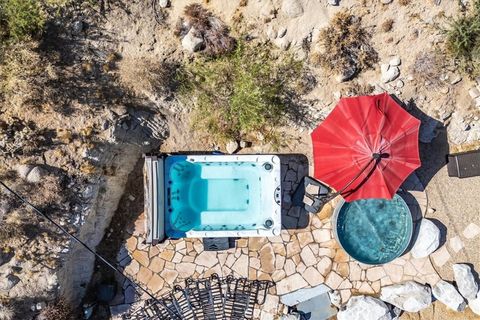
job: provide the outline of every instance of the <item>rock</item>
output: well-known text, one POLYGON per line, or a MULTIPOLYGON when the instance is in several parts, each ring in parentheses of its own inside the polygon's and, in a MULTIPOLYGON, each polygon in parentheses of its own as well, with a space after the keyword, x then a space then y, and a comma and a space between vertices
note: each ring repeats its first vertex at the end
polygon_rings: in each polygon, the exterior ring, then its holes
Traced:
POLYGON ((474 99, 478 97, 480 97, 480 90, 478 88, 474 87, 472 87, 468 92, 471 98, 474 99))
POLYGON ((339 0, 327 0, 328 4, 334 6, 338 6, 339 4, 339 0))
POLYGON ((191 28, 187 34, 186 34, 182 40, 182 47, 190 52, 196 52, 202 49, 204 45, 204 40, 201 38, 194 36, 195 32, 194 28, 191 28))
POLYGON ((298 313, 297 312, 294 312, 284 315, 281 316, 281 320, 301 320, 302 316, 298 313))
POLYGON ((81 20, 77 20, 72 23, 72 33, 75 35, 77 35, 81 33, 84 29, 84 24, 81 20))
POLYGON ((16 166, 16 171, 19 177, 25 180, 30 172, 34 167, 33 165, 29 165, 24 164, 16 166))
POLYGON ((389 65, 392 66, 399 66, 401 64, 401 60, 400 57, 396 56, 395 56, 389 61, 389 65))
POLYGON ((451 284, 443 280, 441 280, 433 287, 432 292, 434 297, 451 309, 461 312, 465 309, 466 304, 463 298, 459 293, 455 287, 451 284))
POLYGON ((384 4, 389 4, 394 0, 381 0, 381 3, 384 4))
POLYGON ((10 290, 17 285, 20 280, 18 277, 12 274, 10 274, 5 277, 2 276, 0 279, 0 291, 8 291, 10 290))
POLYGON ((458 75, 455 75, 451 81, 450 84, 453 85, 459 83, 461 80, 462 82, 462 77, 458 75))
POLYGON ((394 80, 400 75, 400 71, 398 67, 394 66, 391 66, 387 64, 383 64, 381 67, 381 74, 382 74, 381 78, 382 82, 386 83, 390 82, 394 80))
POLYGON ((341 307, 341 303, 342 301, 340 293, 338 290, 333 290, 328 292, 331 303, 333 305, 339 308, 341 307))
POLYGON ((478 285, 476 282, 471 269, 469 265, 465 264, 453 264, 453 270, 456 284, 460 293, 465 299, 470 300, 476 299, 477 294, 479 290, 478 285))
POLYGON ((336 76, 336 79, 339 83, 351 80, 356 74, 357 74, 358 70, 356 66, 352 64, 351 66, 343 70, 343 72, 339 75, 336 76))
POLYGON ((399 80, 397 81, 395 86, 398 88, 403 88, 404 86, 404 82, 401 80, 399 80))
POLYGON ((281 38, 277 38, 274 42, 275 45, 279 48, 283 50, 287 50, 289 48, 290 44, 290 40, 289 40, 285 37, 281 38))
POLYGON ((159 7, 164 8, 166 8, 170 6, 170 1, 168 0, 159 0, 158 3, 159 7))
POLYGON ((278 35, 277 31, 271 26, 269 26, 266 32, 266 35, 268 39, 272 41, 276 39, 278 35))
POLYGON ((414 245, 411 251, 413 258, 421 258, 429 256, 432 253, 439 247, 440 243, 440 231, 438 227, 431 221, 424 218, 420 222, 418 235, 414 245))
POLYGON ((382 288, 381 291, 380 299, 397 307, 408 312, 417 312, 430 306, 432 302, 432 296, 430 287, 422 285, 414 281, 408 281, 406 283, 388 286, 382 288))
POLYGON ((386 304, 380 300, 369 296, 353 296, 348 302, 344 309, 339 311, 337 315, 337 320, 391 320, 390 310, 386 304))
POLYGON ((278 31, 278 36, 279 38, 283 38, 286 34, 287 33, 287 29, 284 27, 280 27, 278 31))
POLYGON ((43 180, 49 174, 48 171, 39 166, 36 166, 29 172, 27 177, 26 180, 31 183, 37 183, 43 180))
POLYGON ((231 154, 235 153, 235 152, 239 147, 238 142, 233 140, 230 140, 226 145, 226 149, 227 153, 231 154))
POLYGON ((471 300, 468 301, 468 305, 472 312, 476 314, 476 315, 480 315, 480 291, 477 295, 477 296, 475 299, 471 300))
POLYGON ((242 140, 241 140, 239 144, 240 146, 240 148, 247 148, 250 144, 249 142, 242 140))
POLYGON ((281 7, 282 12, 287 16, 291 18, 300 17, 303 13, 303 8, 301 4, 298 0, 283 0, 281 7))

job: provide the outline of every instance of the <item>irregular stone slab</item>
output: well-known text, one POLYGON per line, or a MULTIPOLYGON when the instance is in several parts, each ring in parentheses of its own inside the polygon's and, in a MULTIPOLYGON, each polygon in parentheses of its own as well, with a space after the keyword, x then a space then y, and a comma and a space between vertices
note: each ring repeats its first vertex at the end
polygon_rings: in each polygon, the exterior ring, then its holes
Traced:
POLYGON ((463 297, 468 300, 472 300, 475 299, 479 290, 478 285, 476 282, 471 269, 469 265, 465 264, 454 264, 452 268, 453 268, 454 275, 458 290, 463 297))
POLYGON ((433 260, 433 261, 437 266, 441 267, 450 259, 450 255, 446 247, 447 246, 444 246, 438 250, 431 255, 431 257, 433 260))
POLYGON ((281 296, 280 300, 283 304, 291 307, 308 300, 316 296, 329 292, 330 288, 323 284, 310 288, 302 289, 281 296))
POLYGON ((463 234, 467 239, 471 239, 475 237, 480 234, 480 227, 474 223, 471 223, 464 229, 463 234))
POLYGON ((393 319, 391 315, 388 307, 385 303, 378 299, 372 297, 366 296, 353 296, 349 301, 344 309, 338 312, 337 317, 338 320, 389 320, 393 319))
POLYGON ((451 309, 457 311, 464 311, 466 304, 464 299, 453 285, 443 280, 441 280, 433 287, 432 292, 434 297, 451 309))
POLYGON ((452 250, 456 253, 457 253, 464 248, 464 245, 460 237, 459 236, 455 236, 455 237, 450 238, 449 245, 452 250))
POLYGON ((428 307, 432 302, 432 296, 431 289, 427 286, 422 285, 414 281, 408 281, 407 283, 383 287, 381 291, 380 299, 401 309, 408 312, 417 312, 428 307))
POLYGON ((300 274, 296 273, 284 279, 277 283, 276 287, 277 291, 277 294, 282 295, 295 291, 302 288, 306 287, 308 284, 305 280, 300 274))
POLYGON ((435 251, 439 247, 440 243, 440 231, 438 227, 431 221, 425 218, 420 221, 418 236, 413 247, 411 251, 413 258, 421 258, 426 257, 435 251))

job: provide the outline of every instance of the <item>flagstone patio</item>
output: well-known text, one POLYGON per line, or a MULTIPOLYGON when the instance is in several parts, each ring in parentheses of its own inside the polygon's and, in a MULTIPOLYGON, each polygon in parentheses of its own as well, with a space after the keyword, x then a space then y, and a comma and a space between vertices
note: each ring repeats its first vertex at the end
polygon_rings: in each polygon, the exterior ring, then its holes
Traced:
MULTIPOLYGON (((204 251, 201 239, 168 240, 156 246, 143 245, 144 222, 142 217, 135 223, 135 227, 118 256, 119 264, 125 268, 126 273, 145 286, 154 294, 161 295, 172 289, 175 284, 189 277, 197 278, 206 277, 214 273, 224 276, 231 274, 237 277, 245 277, 249 279, 272 280, 277 284, 271 291, 261 312, 257 310, 256 316, 262 319, 273 319, 273 315, 283 311, 279 303, 279 296, 303 288, 311 287, 323 283, 335 290, 339 290, 344 304, 354 294, 377 294, 382 286, 412 280, 433 285, 440 279, 429 258, 415 259, 408 253, 390 263, 380 266, 365 265, 350 258, 334 238, 330 219, 338 198, 329 203, 317 214, 306 216, 300 208, 291 207, 291 194, 305 174, 298 174, 299 170, 308 171, 308 165, 290 163, 283 170, 283 183, 289 186, 283 196, 284 216, 290 226, 294 225, 299 228, 284 229, 278 237, 244 238, 236 240, 236 248, 218 252, 204 251)), ((413 174, 402 187, 405 198, 411 208, 416 222, 425 214, 427 206, 427 198, 417 177, 413 174)), ((124 290, 129 290, 126 282, 124 290)))

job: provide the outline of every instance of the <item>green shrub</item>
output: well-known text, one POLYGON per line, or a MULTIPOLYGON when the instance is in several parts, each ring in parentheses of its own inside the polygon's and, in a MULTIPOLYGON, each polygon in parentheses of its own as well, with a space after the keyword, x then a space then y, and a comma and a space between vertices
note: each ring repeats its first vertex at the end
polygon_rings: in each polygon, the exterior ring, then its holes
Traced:
POLYGON ((0 12, 1 26, 4 31, 2 36, 10 38, 14 41, 22 41, 27 39, 41 31, 45 22, 45 15, 38 0, 0 0, 0 12))
POLYGON ((210 60, 200 59, 186 66, 180 76, 181 92, 184 97, 193 98, 194 107, 192 124, 194 129, 200 130, 212 135, 214 139, 222 141, 229 139, 238 139, 249 137, 262 136, 267 141, 273 141, 276 137, 276 127, 282 124, 286 113, 289 96, 288 92, 295 82, 302 67, 302 63, 294 61, 291 57, 275 58, 267 45, 253 46, 240 42, 231 54, 210 60))
POLYGON ((448 52, 457 62, 460 66, 461 70, 473 76, 476 76, 480 74, 480 0, 475 0, 470 11, 455 20, 451 23, 446 31, 446 48, 448 52))

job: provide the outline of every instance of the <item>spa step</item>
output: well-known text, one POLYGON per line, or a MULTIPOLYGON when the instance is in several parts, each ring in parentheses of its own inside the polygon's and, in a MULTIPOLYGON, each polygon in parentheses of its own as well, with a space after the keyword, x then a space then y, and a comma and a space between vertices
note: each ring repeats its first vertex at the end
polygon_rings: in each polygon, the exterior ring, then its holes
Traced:
POLYGON ((203 242, 204 250, 207 251, 218 251, 227 250, 235 247, 235 238, 227 237, 217 237, 215 238, 210 237, 206 238, 203 238, 203 242))

